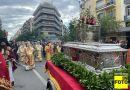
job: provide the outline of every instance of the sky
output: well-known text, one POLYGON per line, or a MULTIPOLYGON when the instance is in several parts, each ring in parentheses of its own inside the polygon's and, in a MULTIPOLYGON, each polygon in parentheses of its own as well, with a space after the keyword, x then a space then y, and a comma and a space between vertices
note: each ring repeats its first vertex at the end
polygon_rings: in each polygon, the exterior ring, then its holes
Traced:
MULTIPOLYGON (((20 29, 25 21, 31 17, 33 17, 32 15, 35 10, 40 3, 43 2, 48 1, 46 2, 51 2, 51 0, 0 0, 0 17, 2 20, 2 24, 3 30, 4 28, 7 32, 8 30, 8 38, 10 39, 16 32, 16 31, 20 29)), ((53 5, 57 8, 61 15, 61 19, 62 19, 65 25, 69 25, 68 24, 72 18, 80 16, 79 15, 79 4, 78 0, 53 0, 53 5)))

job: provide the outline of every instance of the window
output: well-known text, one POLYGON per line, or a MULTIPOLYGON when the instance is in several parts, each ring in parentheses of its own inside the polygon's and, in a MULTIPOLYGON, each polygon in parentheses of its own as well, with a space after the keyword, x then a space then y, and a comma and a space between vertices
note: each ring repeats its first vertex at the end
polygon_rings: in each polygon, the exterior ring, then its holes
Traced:
POLYGON ((130 16, 130 6, 127 6, 127 10, 126 8, 127 12, 127 16, 130 16))

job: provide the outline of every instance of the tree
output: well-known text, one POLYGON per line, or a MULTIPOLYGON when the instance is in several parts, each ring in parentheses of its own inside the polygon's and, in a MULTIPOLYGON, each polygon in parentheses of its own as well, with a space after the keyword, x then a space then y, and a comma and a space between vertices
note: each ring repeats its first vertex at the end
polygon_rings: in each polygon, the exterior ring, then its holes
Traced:
POLYGON ((16 38, 16 41, 26 41, 30 40, 34 38, 33 36, 33 32, 28 31, 28 32, 23 33, 16 38))
POLYGON ((5 30, 0 30, 0 38, 3 37, 7 36, 6 35, 6 34, 5 30))
POLYGON ((75 18, 74 19, 73 18, 69 24, 69 28, 70 32, 69 33, 69 37, 68 37, 70 41, 74 41, 77 40, 77 33, 78 35, 77 31, 78 29, 77 28, 79 21, 78 23, 79 20, 75 18))
POLYGON ((67 41, 71 40, 69 38, 69 32, 65 32, 61 39, 66 42, 67 41))
POLYGON ((105 37, 110 33, 115 32, 119 29, 120 25, 120 22, 115 20, 116 19, 108 15, 104 15, 100 20, 99 18, 99 22, 101 29, 101 36, 105 37))

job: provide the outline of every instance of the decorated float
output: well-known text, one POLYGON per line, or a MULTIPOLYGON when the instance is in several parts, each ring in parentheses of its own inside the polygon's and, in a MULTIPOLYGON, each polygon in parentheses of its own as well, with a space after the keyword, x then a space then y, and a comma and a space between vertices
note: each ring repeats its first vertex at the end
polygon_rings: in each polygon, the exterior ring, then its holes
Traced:
MULTIPOLYGON (((118 44, 107 44, 99 42, 96 42, 94 38, 95 36, 99 36, 99 39, 97 40, 100 40, 100 30, 99 32, 96 28, 95 30, 97 31, 90 31, 86 33, 87 39, 86 38, 85 42, 68 42, 64 44, 63 43, 64 54, 55 54, 52 58, 52 60, 48 60, 46 63, 46 69, 48 73, 49 77, 47 85, 47 89, 50 90, 113 90, 114 88, 114 77, 115 73, 127 73, 128 75, 129 84, 130 82, 130 65, 126 65, 126 57, 127 49, 125 49, 121 48, 118 44), (91 37, 89 36, 90 34, 91 36, 91 37)), ((93 27, 93 25, 89 25, 88 27, 93 27)), ((129 88, 123 90, 130 90, 130 86, 129 88)), ((89 20, 87 19, 87 21, 91 21, 89 20)))

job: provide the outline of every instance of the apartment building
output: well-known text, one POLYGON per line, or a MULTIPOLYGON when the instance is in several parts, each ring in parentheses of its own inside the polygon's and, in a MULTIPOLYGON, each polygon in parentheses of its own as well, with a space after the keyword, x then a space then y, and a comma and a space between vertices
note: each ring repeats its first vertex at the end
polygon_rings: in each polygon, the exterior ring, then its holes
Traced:
POLYGON ((33 18, 30 18, 26 21, 25 22, 21 28, 21 33, 32 32, 33 28, 33 18))
POLYGON ((42 3, 38 6, 33 15, 34 17, 34 30, 37 30, 39 36, 39 34, 44 34, 45 38, 50 39, 48 40, 57 39, 62 36, 62 26, 61 22, 62 23, 60 18, 60 14, 56 8, 57 7, 55 7, 51 4, 47 2, 43 2, 45 3, 42 3))
MULTIPOLYGON (((115 18, 118 21, 123 22, 121 23, 123 27, 124 28, 120 28, 119 31, 118 35, 122 37, 120 38, 125 38, 126 36, 126 32, 128 35, 128 30, 130 33, 130 0, 82 0, 81 7, 81 14, 84 11, 89 8, 91 13, 91 15, 95 16, 97 18, 102 18, 104 14, 105 15, 108 15, 115 18)), ((112 35, 112 36, 109 37, 114 37, 115 39, 116 35, 112 35)))
POLYGON ((104 15, 108 15, 115 18, 118 22, 119 21, 123 22, 124 21, 125 11, 125 7, 124 0, 81 0, 81 6, 80 4, 81 9, 81 13, 85 11, 87 9, 89 9, 91 14, 92 15, 97 18, 100 18, 104 15))
POLYGON ((108 15, 115 18, 118 22, 119 21, 123 22, 124 21, 125 11, 125 7, 124 0, 97 0, 96 3, 96 9, 97 17, 100 18, 104 15, 108 15))

